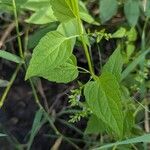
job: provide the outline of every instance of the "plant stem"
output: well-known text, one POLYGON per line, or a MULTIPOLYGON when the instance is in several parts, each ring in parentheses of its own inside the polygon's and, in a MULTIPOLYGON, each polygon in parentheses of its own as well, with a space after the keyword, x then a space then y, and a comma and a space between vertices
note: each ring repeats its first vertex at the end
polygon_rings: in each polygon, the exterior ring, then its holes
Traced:
MULTIPOLYGON (((25 59, 25 58, 23 54, 23 53, 22 45, 20 36, 19 32, 20 34, 19 29, 19 25, 17 13, 16 5, 15 0, 12 0, 13 4, 14 13, 16 26, 17 37, 18 41, 19 49, 20 56, 24 61, 25 59)), ((30 84, 33 92, 34 97, 36 102, 40 108, 43 108, 41 104, 40 103, 38 96, 36 92, 36 90, 33 83, 31 79, 29 79, 30 84)), ((27 66, 25 62, 24 65, 25 71, 27 68, 27 66)))
POLYGON ((94 80, 95 79, 96 81, 97 78, 94 72, 94 71, 91 60, 88 48, 84 38, 84 34, 83 36, 84 32, 84 30, 83 26, 82 21, 79 14, 79 7, 77 2, 76 5, 77 6, 75 6, 78 12, 77 15, 78 25, 79 29, 79 33, 81 36, 81 40, 84 50, 87 60, 89 68, 89 70, 94 80))
POLYGON ((17 14, 17 10, 15 0, 12 0, 13 6, 13 8, 15 20, 16 27, 17 37, 19 48, 19 53, 21 58, 23 59, 24 57, 22 47, 20 35, 19 28, 18 18, 17 14))
POLYGON ((11 78, 9 83, 4 92, 0 101, 0 109, 3 105, 5 100, 12 85, 15 80, 21 66, 21 64, 19 64, 16 69, 11 78))

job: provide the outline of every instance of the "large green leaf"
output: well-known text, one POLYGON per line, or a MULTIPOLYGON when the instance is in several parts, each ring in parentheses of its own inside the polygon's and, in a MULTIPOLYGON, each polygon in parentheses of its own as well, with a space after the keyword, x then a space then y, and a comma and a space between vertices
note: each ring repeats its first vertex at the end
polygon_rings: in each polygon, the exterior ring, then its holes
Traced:
POLYGON ((100 18, 102 22, 103 23, 107 21, 113 17, 117 12, 118 6, 117 0, 100 0, 100 18))
POLYGON ((119 81, 121 79, 121 75, 123 63, 123 59, 120 51, 120 46, 118 46, 118 47, 110 57, 106 64, 103 66, 103 68, 102 72, 109 72, 113 74, 117 79, 119 81))
POLYGON ((70 57, 72 53, 73 47, 72 43, 73 43, 71 38, 66 37, 59 32, 57 31, 53 31, 48 33, 40 40, 40 41, 36 48, 34 49, 31 61, 30 62, 29 67, 26 74, 26 79, 31 77, 34 76, 43 76, 43 73, 50 69, 53 69, 66 62, 66 60, 70 57))
POLYGON ((72 19, 77 17, 77 10, 76 6, 78 5, 78 1, 76 0, 51 0, 50 2, 52 6, 52 8, 54 12, 54 14, 60 22, 66 22, 72 19))
POLYGON ((129 0, 125 3, 124 8, 124 10, 126 18, 127 18, 128 22, 131 26, 135 26, 136 25, 140 14, 139 1, 140 0, 129 0))
POLYGON ((112 74, 108 73, 103 73, 99 79, 99 80, 87 83, 85 87, 84 94, 86 98, 86 100, 89 106, 93 113, 105 123, 110 129, 114 134, 116 136, 122 138, 123 132, 123 117, 121 101, 121 94, 119 85, 116 79, 112 74))

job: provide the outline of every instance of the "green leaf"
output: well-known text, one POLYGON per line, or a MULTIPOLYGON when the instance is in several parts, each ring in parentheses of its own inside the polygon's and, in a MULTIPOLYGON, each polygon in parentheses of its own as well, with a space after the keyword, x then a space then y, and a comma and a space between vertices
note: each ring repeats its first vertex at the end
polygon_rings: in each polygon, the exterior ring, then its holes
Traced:
POLYGON ((47 70, 50 70, 55 68, 66 62, 67 59, 71 56, 73 48, 74 45, 72 44, 75 39, 66 37, 59 32, 57 31, 54 31, 47 33, 40 41, 36 48, 34 49, 31 61, 30 62, 29 67, 26 74, 26 79, 27 79, 33 76, 43 76, 44 72, 47 72, 47 70))
POLYGON ((105 129, 105 124, 98 118, 94 115, 92 115, 92 117, 91 115, 87 124, 86 131, 85 129, 85 134, 96 134, 103 133, 105 129))
POLYGON ((57 29, 58 25, 57 23, 52 23, 47 26, 36 30, 35 30, 33 34, 29 35, 28 45, 28 49, 30 49, 35 48, 35 47, 39 42, 42 37, 46 35, 46 33, 51 32, 49 31, 53 31, 57 29))
POLYGON ((133 27, 126 33, 128 40, 128 41, 132 42, 136 41, 137 37, 137 32, 135 28, 133 27))
POLYGON ((86 100, 89 106, 93 113, 94 114, 105 123, 114 134, 117 137, 122 138, 123 132, 123 117, 121 101, 121 94, 119 85, 116 79, 112 74, 108 73, 103 73, 97 81, 90 82, 85 85, 84 94, 86 98, 86 100))
POLYGON ((5 80, 1 80, 0 78, 0 87, 6 87, 9 83, 9 82, 5 80))
POLYGON ((20 57, 10 53, 3 50, 0 50, 0 58, 3 58, 10 61, 17 63, 24 63, 24 62, 20 57))
POLYGON ((43 116, 43 112, 44 114, 43 110, 40 109, 36 112, 32 127, 29 140, 27 145, 27 147, 28 145, 27 150, 30 150, 32 144, 35 137, 40 129, 46 121, 45 117, 44 119, 43 116))
POLYGON ((147 50, 142 53, 130 63, 126 69, 122 72, 122 75, 121 80, 125 79, 133 70, 134 72, 135 67, 142 61, 143 61, 143 60, 145 57, 150 51, 150 49, 147 50))
POLYGON ((95 20, 89 13, 83 2, 80 1, 79 4, 80 16, 82 20, 90 24, 99 25, 99 23, 95 21, 95 20))
POLYGON ((149 17, 150 17, 150 1, 148 0, 147 0, 145 6, 145 10, 144 11, 146 16, 149 17))
POLYGON ((76 65, 74 64, 73 60, 69 59, 68 61, 61 65, 51 70, 50 69, 44 72, 42 76, 43 77, 48 80, 51 81, 59 83, 67 83, 74 80, 76 77, 77 79, 78 74, 78 70, 76 65))
POLYGON ((122 27, 120 27, 116 32, 112 34, 112 38, 121 38, 125 36, 126 34, 126 29, 122 27))
POLYGON ((51 0, 50 2, 52 6, 52 8, 54 12, 54 14, 60 22, 66 22, 72 19, 77 17, 77 8, 74 8, 78 5, 78 1, 76 0, 51 0))
POLYGON ((107 21, 113 17, 117 12, 118 6, 117 0, 100 0, 100 18, 102 22, 103 23, 107 21))
POLYGON ((113 74, 119 82, 121 78, 121 74, 123 65, 123 60, 120 50, 120 46, 118 46, 116 50, 114 52, 110 57, 106 64, 103 66, 102 72, 109 72, 113 74))
POLYGON ((50 4, 50 0, 28 0, 26 3, 21 5, 21 8, 30 10, 35 11, 36 11, 44 7, 52 6, 50 4))
POLYGON ((38 24, 47 24, 48 23, 57 21, 56 17, 53 15, 53 11, 49 5, 48 7, 44 7, 40 9, 39 9, 34 13, 31 15, 31 17, 25 20, 27 23, 38 24))
POLYGON ((122 145, 133 144, 142 142, 147 143, 149 143, 150 139, 150 134, 145 134, 145 135, 137 137, 122 141, 118 142, 105 145, 98 148, 92 149, 95 150, 100 150, 113 147, 115 146, 122 145))
POLYGON ((124 12, 128 22, 131 26, 135 26, 137 24, 140 13, 139 2, 139 0, 129 0, 125 3, 124 8, 124 12))

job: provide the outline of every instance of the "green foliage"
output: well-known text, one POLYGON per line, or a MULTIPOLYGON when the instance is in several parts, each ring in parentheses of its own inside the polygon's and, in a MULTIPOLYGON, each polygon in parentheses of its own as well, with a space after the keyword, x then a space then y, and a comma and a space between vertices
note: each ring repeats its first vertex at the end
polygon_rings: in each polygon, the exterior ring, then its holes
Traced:
POLYGON ((96 134, 103 133, 104 132, 106 127, 104 123, 98 118, 94 115, 92 115, 92 117, 91 115, 87 124, 86 131, 85 129, 85 134, 96 134))
POLYGON ((56 17, 53 15, 53 11, 50 4, 49 0, 41 1, 42 0, 37 1, 33 0, 28 0, 22 7, 22 8, 34 11, 35 13, 32 14, 30 18, 26 19, 27 24, 28 23, 39 24, 44 24, 57 21, 56 17))
POLYGON ((1 50, 0 51, 0 58, 3 58, 10 61, 17 63, 24 63, 24 62, 20 57, 5 51, 1 50))
POLYGON ((107 62, 104 66, 102 71, 105 72, 109 72, 113 74, 119 82, 121 78, 121 74, 123 65, 123 61, 120 50, 121 48, 119 45, 118 47, 111 56, 107 62))
MULTIPOLYGON (((71 37, 65 36, 62 30, 62 33, 58 32, 60 31, 51 31, 53 32, 49 32, 46 36, 43 37, 38 45, 34 50, 34 51, 28 70, 26 75, 26 79, 33 76, 41 76, 47 79, 58 82, 63 82, 63 81, 60 81, 60 77, 56 76, 54 76, 58 73, 60 75, 65 73, 65 75, 70 72, 71 78, 67 80, 73 79, 78 75, 76 67, 72 64, 68 64, 67 61, 72 54, 73 46, 74 46, 75 38, 74 36, 71 37), (59 68, 62 68, 60 71, 59 68), (39 67, 38 68, 38 69, 35 68, 39 67), (67 67, 68 69, 68 70, 66 69, 67 67), (66 70, 67 72, 64 71, 66 70), (53 75, 52 73, 53 71, 53 75)), ((69 33, 66 31, 70 31, 70 28, 65 27, 66 33, 66 35, 69 33)), ((66 82, 67 78, 68 77, 64 76, 64 82, 65 82, 66 82)))
POLYGON ((97 81, 87 83, 85 87, 84 94, 86 98, 86 100, 90 108, 95 115, 99 118, 113 131, 114 135, 120 137, 118 138, 122 138, 123 134, 123 117, 121 101, 121 94, 119 84, 116 79, 112 74, 108 73, 103 73, 97 81))
MULTIPOLYGON (((149 46, 150 45, 149 40, 150 35, 146 33, 150 14, 149 1, 144 5, 140 0, 99 0, 99 10, 94 8, 93 18, 86 7, 87 1, 67 0, 30 0, 26 1, 16 0, 17 10, 19 13, 21 9, 27 11, 32 12, 30 17, 25 20, 28 24, 36 24, 31 31, 35 30, 34 34, 29 36, 29 42, 26 37, 26 45, 28 49, 34 48, 31 59, 28 66, 28 59, 25 55, 25 62, 24 69, 28 67, 25 79, 30 79, 30 81, 36 101, 40 108, 36 113, 27 146, 28 150, 30 149, 34 139, 42 126, 48 121, 51 126, 59 137, 66 139, 57 129, 54 124, 53 121, 57 120, 57 114, 50 112, 46 102, 45 105, 46 111, 41 107, 43 107, 38 100, 34 86, 32 83, 32 77, 42 77, 52 82, 61 83, 68 83, 74 80, 76 81, 79 74, 84 73, 88 74, 82 85, 80 82, 78 89, 71 90, 71 93, 69 97, 69 107, 67 106, 71 111, 70 122, 74 123, 84 118, 88 119, 87 126, 85 132, 85 137, 89 134, 96 135, 94 140, 99 142, 99 135, 103 136, 104 143, 109 141, 127 139, 128 140, 106 145, 95 149, 100 149, 127 144, 131 144, 141 142, 149 142, 149 135, 144 135, 140 137, 129 139, 129 137, 134 137, 142 133, 135 127, 138 127, 136 115, 139 110, 140 101, 145 101, 142 99, 138 100, 138 104, 134 102, 130 96, 135 97, 135 93, 131 87, 136 87, 136 90, 144 87, 144 92, 137 91, 139 95, 143 95, 150 86, 144 83, 149 79, 149 62, 146 62, 146 55, 147 57, 150 51, 149 46), (76 46, 80 53, 83 49, 84 51, 89 69, 78 66, 78 53, 73 51, 76 46), (102 43, 106 40, 109 42, 115 42, 116 49, 107 61, 107 54, 102 43), (98 53, 95 50, 96 44, 97 46, 101 68, 95 67, 95 61, 97 64, 97 54, 96 56, 96 60, 91 59, 98 53), (100 23, 94 20, 99 20, 97 13, 99 11, 100 19, 103 24, 110 20, 112 20, 107 24, 100 26, 100 23), (121 22, 116 22, 117 25, 114 27, 116 19, 121 20, 121 22), (137 54, 137 49, 142 51, 137 54), (41 28, 37 28, 37 25, 41 25, 41 28), (76 110, 74 113, 70 107, 76 110), (109 33, 109 31, 116 31, 113 33, 109 33), (142 21, 138 23, 138 22, 142 17, 142 21), (141 24, 145 24, 142 29, 141 24), (102 74, 98 75, 98 70, 102 74), (137 38, 139 43, 136 45, 137 38), (52 118, 53 119, 48 115, 52 114, 52 118), (114 20, 114 24, 110 25, 114 20), (149 37, 146 39, 146 34, 149 37), (137 29, 135 26, 138 24, 137 29), (141 37, 141 43, 139 42, 141 37)), ((19 57, 5 51, 0 51, 0 57, 20 64, 24 63, 24 61, 19 57)), ((10 82, 4 80, 0 80, 0 87, 6 87, 6 92, 8 91, 14 80, 17 74, 18 68, 15 72, 10 82)), ((13 10, 11 0, 0 0, 1 8, 5 9, 6 6, 11 10, 13 10)), ((28 25, 27 34, 30 33, 32 26, 28 25)), ((17 25, 18 39, 19 37, 19 30, 17 25)), ((82 83, 82 76, 78 78, 82 83)), ((87 146, 93 146, 93 143, 92 142, 87 146)), ((21 15, 27 14, 24 11, 21 15)), ((1 103, 5 102, 2 98, 1 103)), ((16 25, 19 20, 16 20, 16 25)), ((103 143, 97 143, 100 145, 103 143)), ((89 6, 92 10, 93 8, 89 6)))
POLYGON ((100 0, 100 17, 103 24, 105 22, 112 18, 112 16, 114 16, 117 12, 118 7, 118 3, 117 0, 100 0))
POLYGON ((93 149, 94 150, 99 150, 113 147, 114 146, 122 145, 131 144, 140 143, 141 142, 148 143, 150 139, 150 134, 145 134, 145 135, 133 138, 119 142, 114 143, 103 146, 102 147, 93 149))
POLYGON ((124 10, 125 14, 128 21, 131 26, 135 26, 136 25, 140 14, 139 1, 140 0, 129 0, 125 3, 124 10))

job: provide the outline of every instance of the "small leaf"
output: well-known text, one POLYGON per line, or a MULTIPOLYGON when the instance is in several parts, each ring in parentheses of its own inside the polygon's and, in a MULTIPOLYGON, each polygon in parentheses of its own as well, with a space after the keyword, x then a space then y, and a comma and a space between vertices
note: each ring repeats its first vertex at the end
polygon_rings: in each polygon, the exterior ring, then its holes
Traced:
POLYGON ((100 76, 99 80, 92 82, 90 82, 85 85, 84 94, 86 98, 86 100, 89 106, 93 113, 94 114, 105 123, 114 134, 117 137, 122 138, 123 132, 123 117, 121 101, 121 94, 119 85, 116 79, 112 74, 108 73, 104 73, 100 76))
POLYGON ((118 46, 118 47, 110 57, 106 64, 103 66, 102 72, 109 72, 113 74, 119 82, 120 78, 121 80, 121 75, 123 64, 123 60, 120 50, 120 46, 118 46))
POLYGON ((0 51, 0 58, 3 58, 10 61, 17 63, 24 63, 24 62, 20 57, 5 51, 1 50, 0 51))
POLYGON ((112 34, 112 38, 121 38, 125 36, 126 34, 126 29, 122 27, 120 28, 116 31, 116 32, 112 34))
POLYGON ((137 24, 140 13, 139 2, 139 0, 129 0, 125 3, 124 8, 124 10, 126 18, 127 18, 128 22, 131 26, 135 26, 137 24))
POLYGON ((133 26, 126 34, 129 42, 132 42, 136 41, 137 37, 137 32, 135 28, 133 26))
POLYGON ((92 117, 91 115, 87 124, 86 131, 85 129, 85 134, 96 134, 103 133, 105 129, 105 124, 98 118, 94 115, 92 115, 92 117))
POLYGON ((90 24, 99 25, 99 23, 94 20, 94 19, 89 13, 83 2, 80 1, 79 4, 80 16, 82 20, 90 24))
POLYGON ((0 78, 0 87, 6 87, 9 83, 9 82, 5 80, 1 80, 0 78))
POLYGON ((117 12, 118 6, 117 0, 100 0, 100 18, 102 22, 103 23, 107 21, 113 17, 117 12))

